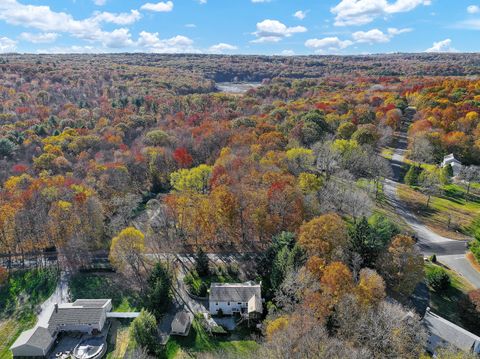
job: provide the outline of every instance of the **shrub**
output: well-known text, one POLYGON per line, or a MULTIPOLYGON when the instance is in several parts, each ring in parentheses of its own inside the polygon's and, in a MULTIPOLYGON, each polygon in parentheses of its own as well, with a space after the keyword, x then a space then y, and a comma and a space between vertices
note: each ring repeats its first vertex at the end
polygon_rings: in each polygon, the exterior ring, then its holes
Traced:
POLYGON ((130 330, 132 336, 136 343, 141 347, 145 349, 152 354, 156 353, 158 349, 157 341, 157 323, 154 315, 149 312, 145 310, 142 310, 139 316, 133 320, 130 330))
POLYGON ((412 164, 408 170, 404 178, 404 183, 410 186, 417 186, 422 169, 421 167, 415 165, 414 167, 412 164))
POLYGON ((436 266, 427 270, 426 277, 427 284, 437 291, 442 291, 447 289, 450 285, 450 278, 447 272, 441 267, 436 266))
POLYGON ((470 243, 469 248, 472 253, 477 261, 480 261, 480 240, 474 240, 474 241, 470 243))
POLYGON ((194 295, 203 297, 207 295, 208 287, 208 285, 199 277, 198 273, 194 270, 185 275, 184 282, 187 286, 189 292, 194 295))
POLYGON ((430 257, 430 261, 433 263, 436 263, 437 261, 436 255, 434 254, 430 257))

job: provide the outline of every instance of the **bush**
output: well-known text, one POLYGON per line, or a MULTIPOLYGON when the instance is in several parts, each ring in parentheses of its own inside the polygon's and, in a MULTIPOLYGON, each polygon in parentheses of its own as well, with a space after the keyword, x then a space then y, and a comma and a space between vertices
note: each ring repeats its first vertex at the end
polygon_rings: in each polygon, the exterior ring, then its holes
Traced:
POLYGON ((404 183, 410 186, 417 186, 418 184, 419 178, 422 172, 422 168, 418 166, 414 165, 412 165, 408 170, 404 178, 404 183))
POLYGON ((199 277, 198 273, 194 270, 190 272, 185 276, 184 281, 187 286, 190 293, 194 295, 203 297, 207 295, 208 287, 208 285, 199 277))
POLYGON ((437 291, 442 291, 447 289, 450 285, 450 278, 447 272, 441 267, 436 266, 427 270, 426 277, 427 284, 437 291))
POLYGON ((132 337, 138 345, 142 348, 146 349, 150 354, 154 354, 158 351, 157 338, 157 323, 154 315, 149 312, 145 310, 142 310, 139 316, 133 320, 131 325, 130 330, 132 337))
POLYGON ((434 254, 430 257, 430 261, 433 263, 436 263, 437 261, 436 255, 434 254))
POLYGON ((476 260, 480 262, 480 240, 474 240, 474 241, 470 243, 469 248, 476 260))

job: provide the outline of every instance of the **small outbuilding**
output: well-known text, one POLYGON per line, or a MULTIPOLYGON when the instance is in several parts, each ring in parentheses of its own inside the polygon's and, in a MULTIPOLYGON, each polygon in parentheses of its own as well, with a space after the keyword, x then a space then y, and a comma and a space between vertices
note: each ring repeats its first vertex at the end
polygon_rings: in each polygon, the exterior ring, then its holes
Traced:
POLYGON ((193 318, 192 314, 185 311, 181 311, 177 313, 176 314, 171 324, 171 335, 188 336, 191 326, 193 318))
POLYGON ((23 332, 17 339, 14 344, 10 348, 13 354, 13 358, 46 358, 52 347, 55 341, 55 338, 50 331, 46 328, 40 326, 23 332))
POLYGON ((463 167, 462 163, 454 157, 453 153, 444 157, 443 162, 442 160, 441 167, 443 168, 449 165, 451 166, 453 172, 453 176, 455 177, 459 175, 463 167))

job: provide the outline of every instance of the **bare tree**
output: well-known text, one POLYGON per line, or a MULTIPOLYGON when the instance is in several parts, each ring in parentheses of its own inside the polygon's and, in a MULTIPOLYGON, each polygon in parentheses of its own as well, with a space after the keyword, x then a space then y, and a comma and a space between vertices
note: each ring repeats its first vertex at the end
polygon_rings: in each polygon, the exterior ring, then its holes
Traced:
POLYGON ((324 173, 327 181, 329 180, 331 176, 339 167, 340 155, 337 151, 332 148, 332 141, 324 141, 326 142, 316 144, 314 147, 314 152, 317 158, 316 165, 318 170, 324 173))
POLYGON ((459 175, 459 178, 467 183, 467 190, 466 197, 468 198, 470 191, 472 182, 480 182, 480 166, 476 166, 472 165, 473 166, 464 166, 461 171, 459 175))
POLYGON ((427 195, 427 201, 426 206, 429 207, 431 196, 438 194, 440 191, 441 186, 441 182, 439 174, 437 170, 425 170, 420 177, 420 186, 424 194, 427 195))
POLYGON ((412 138, 410 145, 410 159, 417 162, 428 163, 432 163, 435 159, 434 152, 434 148, 430 142, 428 138, 423 135, 417 135, 412 138))

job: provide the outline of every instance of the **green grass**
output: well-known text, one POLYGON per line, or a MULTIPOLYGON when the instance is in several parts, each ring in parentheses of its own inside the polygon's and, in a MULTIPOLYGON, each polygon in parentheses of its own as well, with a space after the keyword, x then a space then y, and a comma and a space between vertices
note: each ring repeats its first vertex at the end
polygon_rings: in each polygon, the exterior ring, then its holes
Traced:
POLYGON ((35 311, 36 307, 49 297, 55 289, 59 277, 57 269, 46 269, 42 270, 38 270, 18 271, 13 273, 6 284, 0 290, 0 359, 12 358, 12 354, 9 348, 20 334, 21 332, 34 326, 36 322, 36 318, 35 311))
POLYGON ((137 293, 127 286, 125 285, 125 281, 118 274, 106 272, 104 273, 85 273, 81 272, 71 277, 69 285, 72 298, 74 300, 81 298, 90 298, 94 299, 99 298, 107 298, 112 299, 113 310, 121 312, 136 311, 140 310, 140 299, 137 293))
POLYGON ((208 352, 219 352, 217 351, 227 352, 236 356, 240 357, 252 352, 258 348, 258 343, 248 338, 248 334, 244 332, 240 331, 234 333, 235 339, 227 337, 213 337, 208 334, 197 319, 194 319, 190 333, 187 337, 171 337, 166 346, 166 356, 168 359, 172 359, 186 353, 188 356, 195 357, 195 353, 208 352))
POLYGON ((108 342, 108 349, 106 357, 108 359, 122 359, 127 351, 131 340, 129 331, 130 321, 124 322, 116 321, 112 326, 109 335, 108 342))
MULTIPOLYGON (((446 269, 446 271, 450 278, 451 284, 447 290, 438 292, 431 288, 430 288, 430 307, 433 312, 437 313, 448 320, 460 326, 464 326, 461 321, 459 314, 458 302, 468 294, 468 292, 474 289, 471 284, 457 274, 453 271, 446 269)), ((425 265, 425 272, 427 273, 439 265, 428 262, 425 265)))
POLYGON ((400 185, 398 191, 400 197, 422 220, 426 224, 433 230, 442 235, 454 238, 461 239, 467 235, 471 235, 471 226, 474 219, 480 215, 480 196, 472 195, 466 201, 466 192, 464 188, 458 185, 451 184, 443 187, 442 196, 432 196, 429 208, 426 207, 427 197, 420 192, 412 188, 405 185, 400 185))

